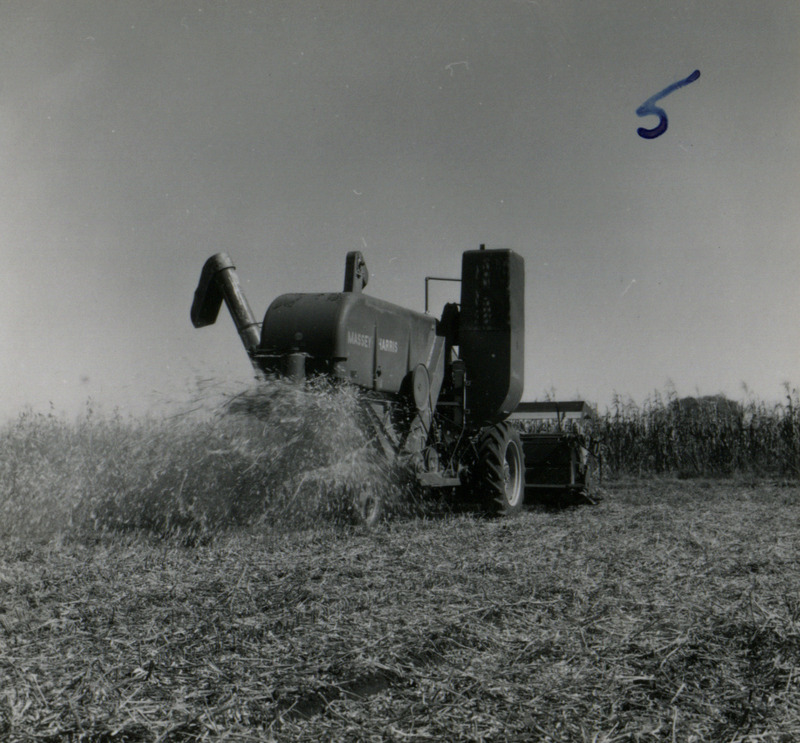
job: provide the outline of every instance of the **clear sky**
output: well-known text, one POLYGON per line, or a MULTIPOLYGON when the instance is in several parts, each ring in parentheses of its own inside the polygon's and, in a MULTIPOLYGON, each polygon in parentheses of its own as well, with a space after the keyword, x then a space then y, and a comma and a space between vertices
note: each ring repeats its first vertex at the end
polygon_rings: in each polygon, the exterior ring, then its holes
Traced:
POLYGON ((763 399, 778 399, 784 382, 800 383, 800 3, 787 1, 433 0, 234 1, 6 0, 0 6, 0 257, 0 415, 11 415, 26 405, 74 412, 89 396, 108 409, 136 410, 187 394, 196 378, 248 380, 251 368, 228 316, 200 331, 190 325, 188 309, 205 258, 223 248, 232 255, 257 316, 284 291, 340 291, 346 251, 362 250, 370 270, 369 293, 422 310, 425 274, 458 276, 461 251, 479 246, 514 248, 526 259, 526 399, 582 396, 605 407, 615 392, 638 400, 672 382, 680 394, 742 394, 742 382, 763 399), (698 69, 701 78, 659 100, 670 121, 666 134, 648 141, 636 132, 659 121, 635 115, 642 102, 698 69))

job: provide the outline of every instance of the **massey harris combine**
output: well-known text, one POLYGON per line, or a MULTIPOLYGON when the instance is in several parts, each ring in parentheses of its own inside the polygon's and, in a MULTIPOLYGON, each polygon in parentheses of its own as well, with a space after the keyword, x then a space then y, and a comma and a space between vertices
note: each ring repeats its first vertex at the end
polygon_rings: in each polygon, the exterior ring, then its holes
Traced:
MULTIPOLYGON (((597 461, 595 448, 573 422, 566 431, 564 422, 590 420, 591 411, 584 402, 522 403, 524 356, 524 261, 512 250, 489 250, 482 248, 463 252, 460 303, 445 304, 440 319, 364 294, 369 275, 361 252, 347 253, 343 291, 331 293, 292 293, 279 296, 270 305, 261 324, 257 322, 242 292, 233 263, 226 253, 217 253, 204 264, 190 313, 195 328, 213 324, 224 299, 252 363, 260 376, 283 376, 299 380, 322 375, 336 382, 359 386, 365 423, 388 460, 409 465, 423 489, 453 489, 461 498, 479 502, 485 511, 500 515, 516 513, 534 491, 568 493, 590 499, 597 461), (547 431, 540 430, 542 419, 554 421, 547 431)), ((378 493, 363 497, 357 507, 366 522, 379 520, 382 506, 378 493)))

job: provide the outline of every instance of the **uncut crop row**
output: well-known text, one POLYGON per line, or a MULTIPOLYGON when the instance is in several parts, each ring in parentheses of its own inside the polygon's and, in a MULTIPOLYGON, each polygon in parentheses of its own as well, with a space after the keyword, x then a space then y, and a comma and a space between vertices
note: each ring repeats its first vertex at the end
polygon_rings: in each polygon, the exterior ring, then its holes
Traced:
POLYGON ((800 402, 797 389, 788 389, 784 402, 771 405, 751 398, 742 404, 720 396, 679 399, 674 392, 656 393, 640 405, 617 397, 611 408, 599 417, 593 433, 602 443, 604 473, 609 476, 675 475, 681 477, 713 477, 739 475, 796 478, 800 473, 800 402))

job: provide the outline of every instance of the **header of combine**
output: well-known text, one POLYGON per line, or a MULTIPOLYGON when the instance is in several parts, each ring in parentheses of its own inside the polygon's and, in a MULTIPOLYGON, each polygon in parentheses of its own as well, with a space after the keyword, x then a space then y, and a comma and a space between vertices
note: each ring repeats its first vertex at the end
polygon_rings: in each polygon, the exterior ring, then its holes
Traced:
MULTIPOLYGON (((463 252, 460 303, 446 304, 440 319, 364 294, 369 277, 361 252, 347 253, 343 291, 327 293, 287 293, 274 299, 259 326, 242 292, 231 260, 225 252, 212 256, 204 265, 191 309, 191 319, 196 328, 214 324, 222 301, 226 303, 251 361, 259 374, 287 376, 298 379, 320 375, 359 386, 363 391, 365 418, 374 431, 376 441, 388 456, 406 458, 414 468, 420 483, 429 487, 456 487, 465 495, 478 496, 491 512, 518 511, 524 500, 525 471, 523 448, 518 431, 506 421, 521 401, 524 373, 524 261, 512 250, 489 250, 482 248, 463 252)), ((381 508, 373 497, 364 506, 366 520, 375 520, 381 508)))

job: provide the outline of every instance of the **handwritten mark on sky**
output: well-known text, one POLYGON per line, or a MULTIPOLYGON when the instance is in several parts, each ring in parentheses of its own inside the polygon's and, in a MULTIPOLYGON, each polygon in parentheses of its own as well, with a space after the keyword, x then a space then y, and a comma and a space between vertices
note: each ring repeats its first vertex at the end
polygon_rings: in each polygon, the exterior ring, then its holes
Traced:
POLYGON ((445 64, 445 69, 449 70, 451 78, 454 74, 454 67, 460 65, 464 65, 466 71, 469 71, 469 64, 467 60, 462 61, 452 62, 446 65, 445 64))
POLYGON ((696 80, 700 77, 700 70, 695 70, 686 78, 678 81, 670 85, 658 93, 650 97, 636 110, 636 114, 641 117, 652 115, 658 116, 659 122, 657 126, 651 129, 641 127, 636 130, 639 136, 646 139, 653 139, 659 137, 667 130, 668 124, 668 119, 665 111, 661 108, 655 105, 656 102, 676 90, 696 80))

